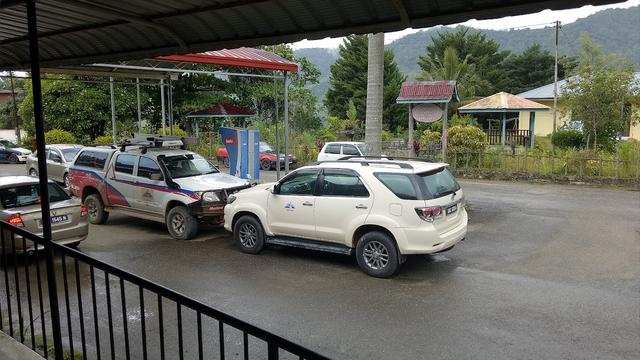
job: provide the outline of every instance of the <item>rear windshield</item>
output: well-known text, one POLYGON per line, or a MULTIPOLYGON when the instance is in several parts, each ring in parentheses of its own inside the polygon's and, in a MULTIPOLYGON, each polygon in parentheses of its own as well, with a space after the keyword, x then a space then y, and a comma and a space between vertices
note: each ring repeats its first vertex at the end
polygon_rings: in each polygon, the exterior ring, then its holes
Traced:
MULTIPOLYGON (((39 188, 39 184, 29 184, 25 185, 19 185, 12 187, 0 188, 0 201, 5 209, 34 205, 39 205, 41 202, 39 188)), ((57 184, 49 183, 48 186, 50 203, 54 203, 71 199, 57 184)))
POLYGON ((455 179, 448 169, 443 167, 434 171, 419 174, 385 173, 376 173, 375 177, 400 199, 409 200, 426 200, 438 198, 457 191, 461 188, 455 179))
POLYGON ((441 168, 434 171, 418 174, 418 179, 419 177, 421 187, 426 196, 430 198, 438 198, 458 191, 460 187, 456 180, 447 168, 441 168))
POLYGON ((104 152, 92 151, 87 150, 82 152, 78 157, 75 162, 75 166, 81 166, 94 168, 99 169, 103 169, 105 165, 106 161, 108 157, 108 153, 104 152))

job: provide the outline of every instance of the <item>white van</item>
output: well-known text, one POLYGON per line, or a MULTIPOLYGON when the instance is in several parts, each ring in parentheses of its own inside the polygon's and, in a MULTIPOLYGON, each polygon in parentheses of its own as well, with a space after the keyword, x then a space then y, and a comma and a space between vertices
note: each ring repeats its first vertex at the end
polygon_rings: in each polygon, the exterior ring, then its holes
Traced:
POLYGON ((347 141, 343 142, 327 142, 320 151, 318 155, 317 161, 330 161, 337 160, 344 157, 349 156, 363 156, 367 155, 366 146, 365 142, 350 142, 347 141))

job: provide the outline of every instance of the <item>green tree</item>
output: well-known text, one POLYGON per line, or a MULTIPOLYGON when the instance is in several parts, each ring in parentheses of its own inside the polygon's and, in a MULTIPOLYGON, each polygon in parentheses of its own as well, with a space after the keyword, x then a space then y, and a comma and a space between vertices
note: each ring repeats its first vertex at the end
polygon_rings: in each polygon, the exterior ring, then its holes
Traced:
POLYGON ((487 86, 486 81, 481 79, 476 73, 474 65, 468 63, 470 56, 468 55, 461 61, 456 50, 453 46, 449 46, 445 50, 442 56, 437 56, 433 59, 430 58, 425 60, 429 62, 429 72, 423 70, 417 80, 456 80, 460 97, 463 98, 475 96, 477 90, 487 86))
MULTIPOLYGON (((513 53, 506 57, 500 66, 506 74, 506 78, 502 84, 504 91, 516 94, 554 82, 554 66, 555 60, 553 55, 547 50, 542 50, 540 44, 534 44, 526 49, 520 54, 513 53)), ((569 72, 573 70, 577 64, 575 58, 564 56, 558 59, 558 73, 559 79, 565 78, 569 72)))
POLYGON ((322 125, 321 119, 318 115, 318 106, 315 97, 310 89, 303 87, 296 87, 291 89, 289 94, 290 102, 289 100, 290 123, 292 128, 299 131, 315 130, 320 128, 322 125))
POLYGON ((592 41, 586 32, 580 35, 581 48, 579 55, 580 63, 575 77, 571 78, 564 90, 561 99, 573 119, 583 121, 587 147, 598 148, 599 145, 606 145, 615 139, 620 133, 625 123, 638 121, 638 114, 622 111, 628 102, 637 101, 640 91, 633 75, 633 67, 627 59, 616 54, 604 54, 601 45, 592 41))
POLYGON ((438 60, 444 57, 445 51, 448 47, 452 47, 456 50, 458 57, 474 67, 476 72, 482 81, 475 91, 476 95, 484 96, 489 95, 496 91, 504 79, 504 74, 501 68, 496 65, 501 63, 504 58, 508 55, 508 51, 500 51, 498 43, 492 40, 487 39, 486 34, 478 32, 472 32, 467 28, 461 28, 454 32, 439 32, 437 36, 432 37, 432 43, 426 47, 426 53, 419 57, 418 63, 423 73, 430 74, 438 64, 438 60))
MULTIPOLYGON (((346 113, 349 100, 352 99, 355 105, 359 119, 365 119, 367 78, 368 40, 366 35, 349 35, 344 41, 339 50, 339 59, 331 66, 330 85, 324 102, 330 115, 343 117, 346 113)), ((394 53, 387 49, 384 54, 384 67, 383 124, 393 130, 400 126, 406 127, 407 107, 395 103, 402 83, 407 78, 400 71, 394 60, 394 53)))

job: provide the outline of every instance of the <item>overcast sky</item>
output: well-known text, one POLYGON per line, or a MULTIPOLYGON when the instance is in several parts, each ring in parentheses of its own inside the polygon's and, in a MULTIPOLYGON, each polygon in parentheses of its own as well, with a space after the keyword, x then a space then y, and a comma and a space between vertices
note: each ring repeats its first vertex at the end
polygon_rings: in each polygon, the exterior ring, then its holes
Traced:
MULTIPOLYGON (((515 26, 537 28, 548 26, 553 22, 557 20, 564 24, 573 22, 580 18, 586 17, 594 13, 605 9, 618 8, 627 8, 640 5, 640 0, 629 0, 624 2, 615 4, 599 6, 584 6, 580 8, 556 11, 546 10, 536 13, 525 15, 506 17, 498 19, 486 20, 471 20, 459 24, 471 27, 483 29, 502 30, 513 28, 515 26)), ((312 47, 336 48, 342 43, 342 38, 326 38, 319 40, 303 40, 292 44, 295 49, 312 47)), ((387 33, 385 35, 385 44, 411 33, 421 31, 418 29, 407 29, 402 31, 387 33)))

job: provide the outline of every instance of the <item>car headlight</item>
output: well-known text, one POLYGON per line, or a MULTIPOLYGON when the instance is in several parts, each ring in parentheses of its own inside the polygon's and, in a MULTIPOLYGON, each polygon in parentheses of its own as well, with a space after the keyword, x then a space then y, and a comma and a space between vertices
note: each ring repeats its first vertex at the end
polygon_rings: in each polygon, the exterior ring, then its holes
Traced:
POLYGON ((206 202, 217 202, 221 201, 220 197, 214 192, 205 192, 202 196, 202 200, 206 202))
POLYGON ((227 203, 230 204, 234 202, 237 198, 236 196, 232 194, 233 195, 229 195, 227 199, 227 203))

